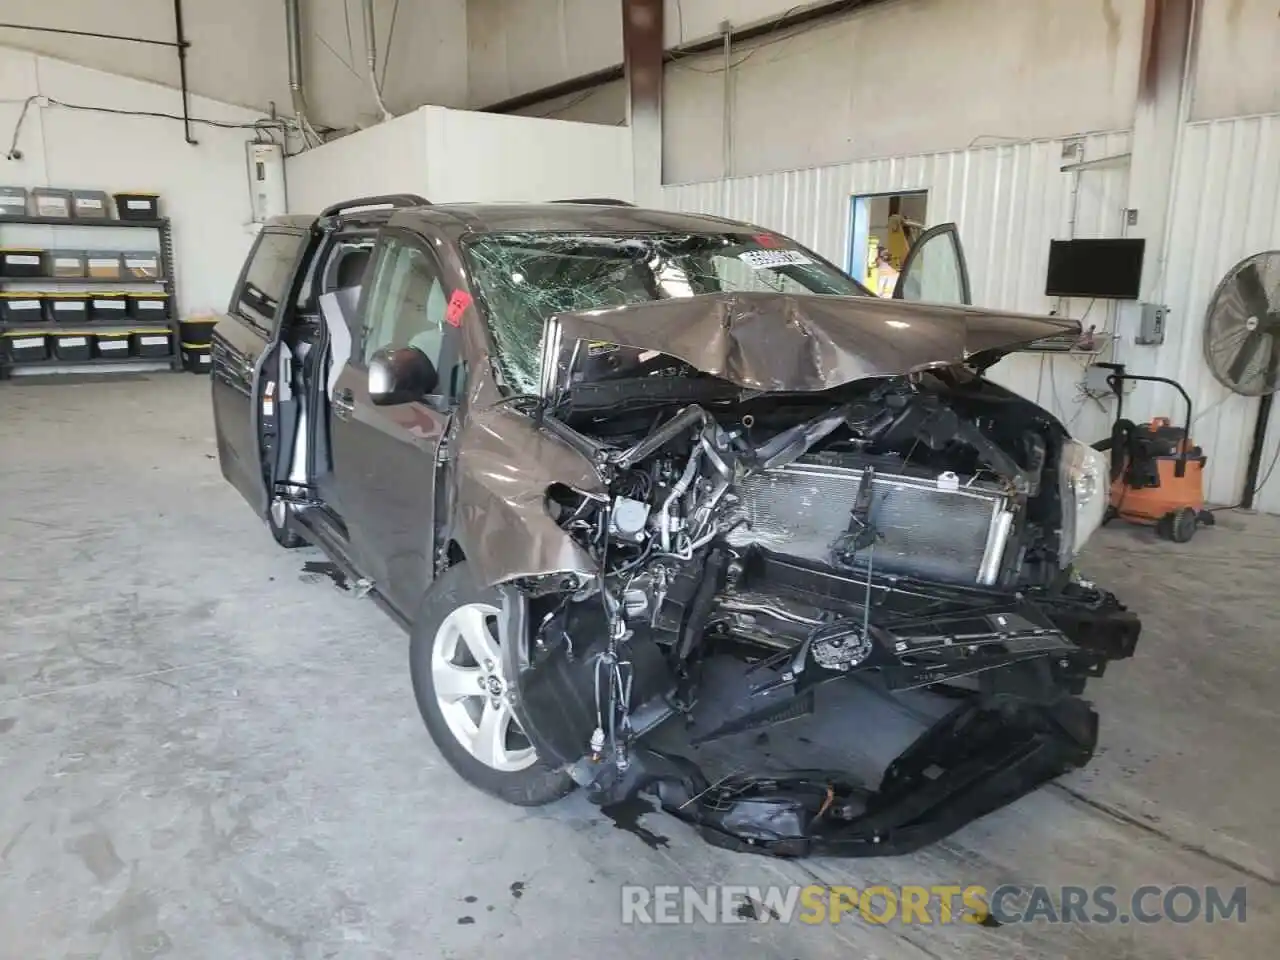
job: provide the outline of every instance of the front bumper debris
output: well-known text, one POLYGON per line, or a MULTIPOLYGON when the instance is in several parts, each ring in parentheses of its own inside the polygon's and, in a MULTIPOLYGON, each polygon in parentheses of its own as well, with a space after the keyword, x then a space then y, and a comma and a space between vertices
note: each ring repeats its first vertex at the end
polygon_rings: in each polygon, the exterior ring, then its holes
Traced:
POLYGON ((875 792, 847 782, 844 774, 830 771, 793 771, 778 777, 742 776, 711 783, 691 760, 640 746, 634 750, 626 772, 605 765, 587 789, 592 801, 607 809, 624 803, 644 792, 655 792, 662 809, 696 828, 704 839, 716 847, 782 857, 829 856, 861 857, 906 854, 926 846, 1090 760, 1097 741, 1098 718, 1087 702, 1070 696, 1046 705, 1014 696, 996 695, 960 706, 934 724, 888 766, 875 792))
MULTIPOLYGON (((858 857, 905 854, 927 846, 1091 760, 1097 743, 1098 716, 1080 695, 1088 678, 1100 676, 1110 660, 1133 656, 1141 628, 1140 620, 1106 591, 1082 584, 1015 594, 897 580, 877 582, 864 643, 856 642, 863 622, 856 605, 867 585, 772 558, 766 581, 779 605, 804 601, 838 616, 774 657, 754 661, 746 676, 769 679, 748 683, 748 697, 779 697, 686 741, 689 747, 793 719, 814 710, 816 688, 872 672, 889 692, 923 688, 964 699, 889 764, 874 788, 839 770, 808 770, 713 779, 679 750, 659 750, 642 733, 624 750, 622 768, 608 751, 584 758, 580 746, 596 720, 590 686, 601 641, 552 650, 536 668, 513 669, 520 693, 517 713, 541 755, 567 765, 593 802, 607 809, 653 793, 663 810, 694 826, 707 841, 722 848, 786 857, 818 855, 858 857), (833 654, 855 648, 847 664, 832 661, 833 654), (977 688, 954 685, 966 679, 977 688)), ((688 712, 697 697, 661 693, 670 677, 663 646, 632 642, 628 652, 640 703, 666 705, 666 714, 688 712)))

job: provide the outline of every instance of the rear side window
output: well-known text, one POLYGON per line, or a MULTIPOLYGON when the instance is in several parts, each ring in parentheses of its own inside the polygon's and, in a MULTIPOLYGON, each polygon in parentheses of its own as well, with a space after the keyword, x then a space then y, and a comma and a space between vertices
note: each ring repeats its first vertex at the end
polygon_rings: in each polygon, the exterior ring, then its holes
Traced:
POLYGON ((305 240, 304 236, 298 234, 269 232, 264 231, 253 249, 243 283, 237 294, 235 308, 239 315, 265 332, 270 332, 279 301, 286 295, 295 264, 305 240))

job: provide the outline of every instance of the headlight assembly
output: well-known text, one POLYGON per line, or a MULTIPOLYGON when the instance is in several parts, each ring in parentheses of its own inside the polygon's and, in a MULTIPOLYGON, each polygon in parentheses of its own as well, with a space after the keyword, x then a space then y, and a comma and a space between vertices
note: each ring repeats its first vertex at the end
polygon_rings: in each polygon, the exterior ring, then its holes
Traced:
POLYGON ((1062 531, 1059 560, 1064 567, 1074 559, 1104 519, 1108 501, 1109 473, 1109 460, 1105 455, 1075 440, 1068 440, 1063 447, 1059 468, 1059 482, 1062 510, 1062 531))

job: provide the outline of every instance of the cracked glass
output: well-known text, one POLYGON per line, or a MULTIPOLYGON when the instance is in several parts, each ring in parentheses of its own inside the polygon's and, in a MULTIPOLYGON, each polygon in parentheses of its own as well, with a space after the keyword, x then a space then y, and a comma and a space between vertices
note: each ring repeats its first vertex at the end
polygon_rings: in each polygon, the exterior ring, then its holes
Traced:
POLYGON ((466 244, 466 253, 496 350, 495 362, 506 384, 520 393, 537 392, 543 335, 547 319, 561 313, 629 305, 655 300, 732 292, 868 296, 866 289, 841 271, 773 235, 709 234, 614 235, 535 232, 485 235, 466 244))

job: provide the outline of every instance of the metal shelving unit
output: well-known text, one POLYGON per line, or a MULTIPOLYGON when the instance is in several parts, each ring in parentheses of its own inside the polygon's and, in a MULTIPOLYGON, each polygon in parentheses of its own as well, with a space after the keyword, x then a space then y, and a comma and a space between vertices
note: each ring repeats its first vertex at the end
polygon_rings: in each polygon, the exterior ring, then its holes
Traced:
POLYGON ((103 218, 71 218, 36 216, 0 216, 0 224, 18 224, 59 226, 127 228, 165 230, 169 228, 168 218, 149 220, 126 220, 103 218))
POLYGON ((46 374, 83 370, 97 366, 123 369, 170 369, 178 373, 183 370, 180 345, 180 330, 176 307, 171 226, 168 218, 149 220, 76 219, 35 216, 0 217, 0 230, 9 225, 24 225, 81 229, 143 229, 159 232, 160 279, 109 279, 86 277, 0 277, 0 288, 19 286, 45 286, 139 288, 155 291, 158 286, 167 295, 171 316, 163 322, 131 321, 110 324, 87 322, 62 325, 50 322, 15 324, 0 323, 0 344, 8 336, 70 334, 91 335, 110 332, 166 330, 169 334, 173 353, 167 358, 127 357, 92 358, 84 361, 67 361, 52 357, 42 360, 27 361, 10 359, 8 349, 0 350, 0 380, 26 372, 46 374))
POLYGON ((88 322, 81 324, 56 324, 45 321, 41 322, 3 325, 4 332, 16 335, 39 334, 91 335, 100 333, 151 332, 170 329, 173 324, 167 321, 124 321, 117 323, 88 322))
POLYGON ((65 360, 54 357, 38 360, 21 362, 20 367, 42 375, 66 373, 83 373, 87 368, 102 367, 111 367, 114 372, 128 373, 147 372, 163 372, 173 368, 168 359, 130 356, 120 357, 92 358, 87 360, 65 360))
POLYGON ((121 286, 119 285, 142 286, 167 284, 168 280, 164 278, 142 279, 133 278, 129 279, 109 279, 85 277, 6 277, 0 276, 0 286, 7 286, 17 284, 31 284, 43 286, 52 285, 121 286))

